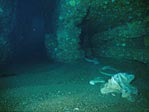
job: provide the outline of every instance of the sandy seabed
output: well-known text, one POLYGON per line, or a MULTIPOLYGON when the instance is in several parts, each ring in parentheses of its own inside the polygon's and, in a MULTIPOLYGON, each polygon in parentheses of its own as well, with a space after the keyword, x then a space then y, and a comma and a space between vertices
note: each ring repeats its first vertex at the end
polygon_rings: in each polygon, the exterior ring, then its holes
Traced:
POLYGON ((15 111, 22 112, 22 111, 29 112, 149 112, 149 87, 143 85, 148 85, 143 81, 143 78, 135 81, 134 85, 139 88, 139 94, 137 97, 135 102, 131 102, 123 98, 121 98, 120 94, 112 94, 102 95, 100 92, 100 87, 103 85, 98 84, 94 86, 90 85, 89 81, 96 77, 100 76, 99 70, 103 65, 95 65, 91 63, 85 62, 75 62, 77 63, 67 64, 58 63, 50 64, 44 63, 40 64, 24 65, 17 65, 7 72, 15 72, 15 76, 4 77, 0 78, 0 111, 3 112, 15 111))

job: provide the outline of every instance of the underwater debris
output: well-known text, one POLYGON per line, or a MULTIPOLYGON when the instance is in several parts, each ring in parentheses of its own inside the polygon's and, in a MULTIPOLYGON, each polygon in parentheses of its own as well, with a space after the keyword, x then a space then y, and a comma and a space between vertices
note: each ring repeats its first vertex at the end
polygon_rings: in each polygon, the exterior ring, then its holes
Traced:
POLYGON ((100 90, 100 91, 102 94, 115 93, 120 93, 122 98, 126 98, 128 100, 132 102, 136 100, 134 98, 133 96, 138 94, 138 92, 137 88, 133 87, 131 84, 131 83, 135 78, 136 77, 132 74, 125 73, 119 72, 120 71, 116 69, 109 66, 105 66, 101 68, 100 73, 101 74, 105 76, 96 77, 95 79, 89 81, 90 86, 91 85, 94 85, 98 83, 103 85, 100 90), (114 73, 107 72, 109 73, 105 72, 109 70, 110 70, 114 73))
POLYGON ((90 81, 89 82, 90 85, 94 85, 98 83, 105 83, 105 79, 101 77, 98 77, 90 81))
POLYGON ((138 92, 137 88, 133 87, 130 83, 132 82, 133 79, 134 81, 135 76, 132 74, 122 73, 118 73, 111 77, 111 80, 110 78, 106 84, 105 84, 103 88, 100 89, 102 90, 100 90, 102 94, 106 94, 116 92, 116 93, 120 93, 122 94, 121 97, 124 98, 128 99, 130 101, 134 101, 134 99, 133 95, 137 95, 138 93, 138 92))
POLYGON ((110 77, 114 75, 120 71, 110 66, 105 66, 101 68, 99 72, 101 72, 99 73, 106 76, 110 76, 110 77), (107 73, 107 71, 108 71, 108 72, 107 73))
POLYGON ((85 58, 85 61, 92 63, 96 65, 96 64, 100 64, 99 63, 98 59, 94 58, 93 59, 85 58))
MULTIPOLYGON (((103 84, 104 83, 106 83, 106 82, 109 78, 110 77, 114 76, 116 73, 119 73, 119 69, 118 71, 117 69, 110 66, 103 66, 99 71, 99 72, 102 76, 94 78, 93 80, 89 81, 90 86, 91 85, 94 85, 98 83, 102 84, 101 83, 103 84), (105 76, 106 76, 106 77, 105 78, 105 76)), ((86 59, 86 61, 87 61, 87 60, 86 59)), ((90 61, 90 60, 89 59, 89 61, 90 61)), ((92 60, 91 61, 92 63, 92 60)), ((93 62, 94 62, 94 61, 93 60, 93 62)))

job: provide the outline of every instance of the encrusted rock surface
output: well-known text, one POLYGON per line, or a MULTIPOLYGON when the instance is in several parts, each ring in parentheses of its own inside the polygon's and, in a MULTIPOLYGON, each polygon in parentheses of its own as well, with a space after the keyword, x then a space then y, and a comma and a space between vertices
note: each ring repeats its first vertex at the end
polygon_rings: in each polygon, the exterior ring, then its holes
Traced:
MULTIPOLYGON (((54 58, 59 61, 66 62, 70 62, 81 58, 85 56, 95 56, 99 57, 101 56, 105 57, 118 58, 122 58, 131 59, 127 55, 131 55, 133 61, 136 56, 138 51, 144 52, 149 47, 147 26, 148 20, 147 13, 149 9, 148 5, 145 1, 137 0, 80 0, 60 0, 59 4, 59 8, 58 12, 57 21, 56 40, 54 40, 56 43, 54 53, 54 58), (109 47, 119 49, 127 51, 129 47, 129 51, 124 56, 123 52, 117 52, 117 56, 112 55, 116 53, 109 53, 109 47), (129 53, 129 52, 134 52, 136 53, 129 53)), ((142 62, 149 62, 144 60, 148 60, 145 54, 142 62)), ((142 57, 138 57, 137 60, 142 61, 142 57)), ((114 49, 110 52, 116 52, 114 49)))

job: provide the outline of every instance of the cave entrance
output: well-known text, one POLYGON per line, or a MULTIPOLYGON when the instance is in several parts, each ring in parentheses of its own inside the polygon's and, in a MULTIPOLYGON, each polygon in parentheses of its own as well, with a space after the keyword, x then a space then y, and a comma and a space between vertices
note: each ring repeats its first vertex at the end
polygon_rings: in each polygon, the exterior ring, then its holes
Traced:
POLYGON ((13 43, 15 50, 15 59, 20 62, 25 61, 39 61, 47 59, 46 49, 44 44, 45 42, 44 38, 46 33, 54 33, 55 31, 55 23, 54 19, 56 6, 58 0, 18 0, 16 18, 16 26, 13 32, 13 43))

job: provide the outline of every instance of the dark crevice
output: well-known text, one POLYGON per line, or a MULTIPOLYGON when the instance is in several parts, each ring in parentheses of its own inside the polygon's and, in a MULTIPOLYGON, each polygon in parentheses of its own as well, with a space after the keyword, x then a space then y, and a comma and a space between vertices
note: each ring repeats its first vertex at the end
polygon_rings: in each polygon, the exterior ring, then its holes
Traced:
POLYGON ((90 5, 87 10, 86 14, 83 18, 81 23, 77 25, 79 26, 77 27, 81 27, 81 33, 79 37, 80 39, 80 43, 79 44, 81 49, 83 49, 85 54, 85 57, 90 58, 94 57, 93 54, 93 49, 92 51, 93 46, 91 42, 91 38, 90 38, 92 34, 91 33, 89 27, 88 25, 88 27, 86 26, 88 23, 89 22, 88 19, 87 19, 90 13, 90 5))

